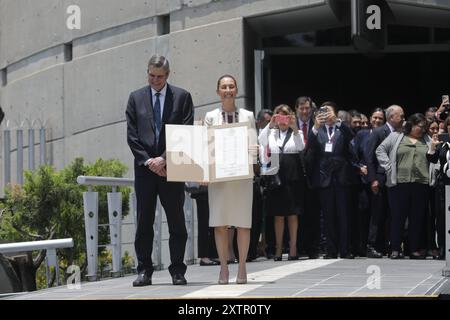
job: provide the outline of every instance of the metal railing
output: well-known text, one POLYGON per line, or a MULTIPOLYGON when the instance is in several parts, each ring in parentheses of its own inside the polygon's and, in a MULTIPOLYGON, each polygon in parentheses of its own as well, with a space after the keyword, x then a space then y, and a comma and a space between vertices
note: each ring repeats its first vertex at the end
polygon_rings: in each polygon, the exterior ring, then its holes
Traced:
POLYGON ((67 238, 63 239, 48 240, 12 243, 0 244, 0 253, 11 253, 26 252, 40 250, 46 250, 46 269, 47 287, 49 286, 50 278, 50 267, 54 266, 55 270, 56 283, 59 284, 59 267, 56 249, 65 248, 73 248, 74 243, 72 238, 67 238))
POLYGON ((46 157, 46 132, 45 123, 40 120, 32 121, 28 119, 24 121, 15 121, 15 125, 13 128, 10 120, 7 120, 3 130, 3 157, 4 173, 3 180, 4 186, 11 182, 11 170, 12 166, 11 159, 11 154, 15 151, 11 149, 11 136, 15 131, 16 141, 16 182, 19 184, 23 184, 23 176, 24 170, 23 166, 24 160, 24 150, 28 147, 28 169, 34 171, 36 166, 35 162, 35 149, 36 145, 35 136, 35 132, 39 131, 39 163, 41 166, 47 164, 46 157), (24 147, 24 132, 28 132, 28 145, 24 147))
MULTIPOLYGON (((97 281, 98 248, 104 246, 98 244, 98 227, 105 226, 109 226, 111 243, 105 246, 111 247, 112 251, 112 276, 122 276, 122 271, 121 252, 123 244, 131 244, 121 242, 122 226, 127 223, 122 223, 122 194, 116 190, 118 186, 123 186, 134 187, 134 179, 108 177, 80 176, 77 179, 78 184, 88 186, 88 191, 83 193, 83 200, 85 224, 88 271, 87 277, 89 281, 97 281), (108 208, 109 224, 103 225, 98 225, 98 192, 93 192, 93 186, 111 186, 113 191, 107 194, 108 208)), ((155 262, 155 269, 163 269, 162 256, 162 218, 163 208, 158 200, 155 216, 153 248, 152 260, 155 262)), ((188 234, 188 240, 186 248, 187 258, 187 263, 194 263, 194 216, 193 203, 191 197, 185 197, 186 199, 184 207, 188 234)), ((137 218, 137 203, 135 194, 133 191, 130 195, 130 210, 133 220, 134 230, 136 230, 137 218)), ((135 261, 135 266, 137 265, 137 261, 135 261)))

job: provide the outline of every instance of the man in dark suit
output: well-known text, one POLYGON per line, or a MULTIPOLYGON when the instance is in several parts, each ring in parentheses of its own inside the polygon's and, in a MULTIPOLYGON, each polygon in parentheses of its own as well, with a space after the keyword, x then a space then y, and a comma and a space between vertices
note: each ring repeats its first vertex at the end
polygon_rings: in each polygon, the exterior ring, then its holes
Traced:
POLYGON ((4 113, 0 105, 0 124, 1 124, 4 118, 4 113))
POLYGON ((300 162, 303 173, 301 181, 301 188, 298 192, 303 201, 303 206, 300 218, 297 241, 297 246, 302 253, 306 253, 310 259, 315 259, 319 257, 320 234, 320 205, 319 190, 312 187, 309 167, 312 163, 308 163, 308 139, 314 125, 313 115, 315 111, 313 107, 313 103, 310 97, 303 96, 296 99, 295 108, 297 117, 298 127, 302 132, 305 149, 300 152, 300 162))
POLYGON ((379 164, 375 152, 377 148, 390 133, 401 130, 404 120, 404 110, 399 106, 393 105, 386 109, 386 118, 387 122, 382 126, 373 130, 368 138, 366 150, 365 154, 368 174, 367 179, 371 189, 372 193, 371 205, 372 209, 369 229, 367 253, 368 257, 377 257, 382 253, 387 250, 385 236, 387 228, 386 224, 389 216, 389 208, 387 196, 387 191, 385 185, 386 178, 384 169, 379 164))
POLYGON ((171 264, 168 268, 174 285, 183 285, 187 283, 184 276, 187 266, 183 263, 187 236, 183 207, 184 203, 184 183, 176 182, 168 182, 166 178, 166 153, 165 124, 193 125, 193 103, 190 93, 167 83, 170 70, 168 61, 165 57, 158 55, 153 55, 150 60, 148 66, 148 79, 149 85, 131 93, 129 99, 126 112, 127 124, 127 141, 134 156, 135 182, 135 189, 137 200, 137 227, 135 241, 135 249, 138 261, 138 278, 133 282, 133 286, 140 286, 151 285, 151 278, 153 271, 152 259, 153 239, 154 235, 153 228, 157 198, 159 197, 166 214, 170 237, 169 242, 171 264))
POLYGON ((324 102, 318 112, 313 129, 313 133, 309 137, 310 148, 314 150, 316 162, 318 162, 317 169, 312 175, 313 185, 320 187, 320 203, 323 211, 327 241, 327 255, 323 258, 337 258, 338 251, 341 258, 355 258, 350 252, 350 235, 349 224, 350 202, 349 194, 353 176, 353 169, 351 164, 350 143, 354 135, 351 129, 335 116, 337 107, 333 102, 324 102))

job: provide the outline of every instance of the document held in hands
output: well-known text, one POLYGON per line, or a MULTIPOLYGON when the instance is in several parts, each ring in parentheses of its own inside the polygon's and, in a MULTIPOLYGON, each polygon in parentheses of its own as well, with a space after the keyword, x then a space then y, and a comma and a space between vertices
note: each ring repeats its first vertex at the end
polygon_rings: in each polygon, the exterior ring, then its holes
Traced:
POLYGON ((166 125, 166 143, 167 181, 216 182, 249 179, 253 178, 253 166, 251 157, 249 157, 249 123, 235 123, 208 127, 204 126, 166 125))

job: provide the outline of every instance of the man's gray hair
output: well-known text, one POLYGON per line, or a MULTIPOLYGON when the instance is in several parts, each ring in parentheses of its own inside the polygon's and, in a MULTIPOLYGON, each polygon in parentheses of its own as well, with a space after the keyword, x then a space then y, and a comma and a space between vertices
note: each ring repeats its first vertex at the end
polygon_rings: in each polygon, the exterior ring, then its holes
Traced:
POLYGON ((158 54, 154 54, 150 59, 148 65, 148 69, 152 68, 150 67, 158 68, 162 68, 168 73, 170 72, 170 68, 168 59, 167 59, 163 56, 158 54))
POLYGON ((392 115, 395 111, 396 109, 401 108, 400 106, 396 105, 392 105, 388 107, 385 111, 386 116, 386 120, 389 120, 392 115))

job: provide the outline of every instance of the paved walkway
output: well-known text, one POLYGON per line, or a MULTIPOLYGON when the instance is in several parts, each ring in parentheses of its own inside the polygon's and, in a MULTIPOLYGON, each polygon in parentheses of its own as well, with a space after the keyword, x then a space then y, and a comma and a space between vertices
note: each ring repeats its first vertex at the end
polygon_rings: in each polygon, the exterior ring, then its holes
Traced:
POLYGON ((259 261, 248 263, 248 284, 242 285, 235 284, 237 265, 230 265, 230 285, 217 285, 219 266, 189 265, 186 277, 188 281, 188 286, 173 286, 167 270, 154 272, 152 286, 136 288, 132 287, 135 275, 89 283, 82 283, 80 289, 69 289, 65 286, 29 293, 6 296, 2 299, 36 300, 61 299, 75 300, 108 299, 211 298, 235 298, 322 297, 404 297, 427 296, 437 297, 441 289, 447 286, 449 281, 440 275, 446 262, 433 260, 395 260, 385 259, 325 260, 321 259, 277 262, 260 258, 259 261))

